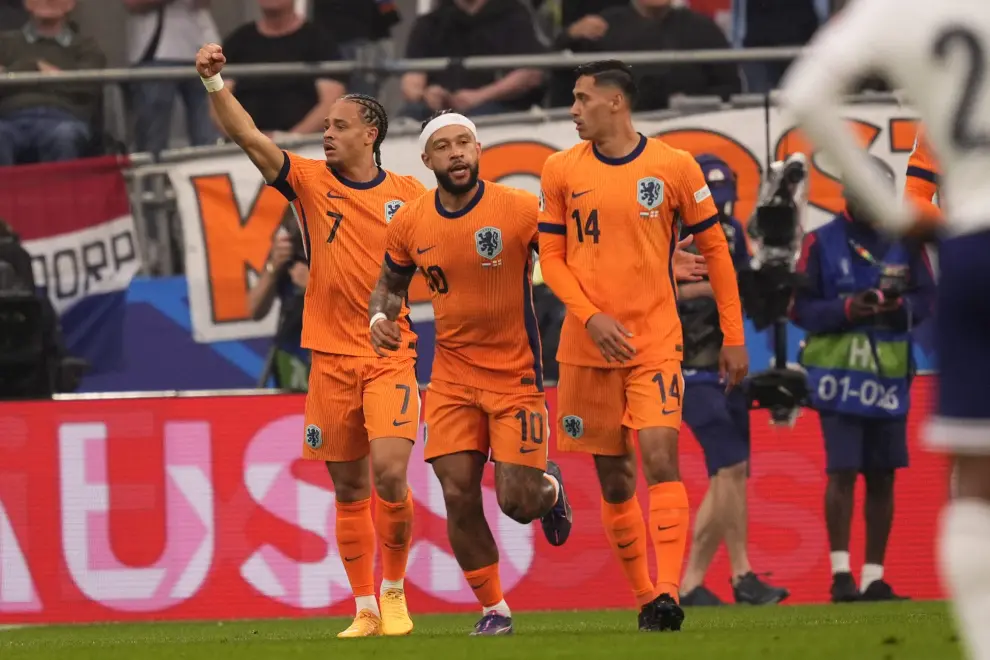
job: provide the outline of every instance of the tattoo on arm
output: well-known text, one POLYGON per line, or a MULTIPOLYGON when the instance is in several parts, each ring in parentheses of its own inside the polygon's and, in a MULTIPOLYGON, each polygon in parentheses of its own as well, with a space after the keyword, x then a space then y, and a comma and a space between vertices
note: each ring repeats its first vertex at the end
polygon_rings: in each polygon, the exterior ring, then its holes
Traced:
POLYGON ((415 271, 408 273, 398 273, 392 270, 387 264, 383 264, 379 279, 373 291, 369 304, 369 319, 379 313, 385 314, 388 319, 394 321, 401 312, 402 306, 408 294, 408 289, 415 271))

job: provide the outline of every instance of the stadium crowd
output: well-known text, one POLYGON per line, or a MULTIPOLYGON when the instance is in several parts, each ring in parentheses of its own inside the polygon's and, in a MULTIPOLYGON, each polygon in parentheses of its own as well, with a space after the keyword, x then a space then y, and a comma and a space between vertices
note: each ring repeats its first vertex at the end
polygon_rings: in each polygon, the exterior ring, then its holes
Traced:
MULTIPOLYGON (((580 0, 435 0, 433 11, 417 16, 401 16, 393 2, 380 0, 314 0, 309 17, 298 14, 294 0, 257 0, 257 18, 222 34, 211 12, 211 0, 120 0, 128 13, 125 33, 127 66, 146 68, 191 64, 190 55, 204 42, 220 42, 232 63, 309 62, 340 60, 381 61, 391 49, 395 30, 403 20, 412 25, 402 53, 406 58, 517 55, 565 50, 582 53, 628 50, 657 51, 803 45, 840 2, 833 0, 735 0, 731 15, 713 13, 704 0, 580 0)), ((6 87, 0 93, 0 166, 66 160, 115 152, 159 152, 174 145, 211 145, 224 138, 210 114, 199 82, 193 78, 126 84, 120 93, 108 94, 109 84, 6 87), (180 98, 185 112, 185 136, 172 135, 174 107, 180 98), (107 117, 115 113, 125 115, 112 122, 107 117)), ((390 111, 419 121, 444 106, 476 115, 525 110, 533 106, 569 106, 573 74, 522 69, 509 71, 450 70, 402 75, 399 98, 390 111)), ((113 44, 101 43, 73 18, 78 0, 0 0, 0 72, 54 72, 104 68, 113 44)), ((329 105, 347 91, 378 95, 386 81, 371 71, 314 81, 301 78, 243 80, 235 93, 266 133, 318 133, 329 105)), ((637 69, 643 94, 637 110, 665 109, 677 95, 726 97, 741 91, 764 91, 778 84, 786 63, 762 65, 701 64, 682 66, 647 66, 637 69)))

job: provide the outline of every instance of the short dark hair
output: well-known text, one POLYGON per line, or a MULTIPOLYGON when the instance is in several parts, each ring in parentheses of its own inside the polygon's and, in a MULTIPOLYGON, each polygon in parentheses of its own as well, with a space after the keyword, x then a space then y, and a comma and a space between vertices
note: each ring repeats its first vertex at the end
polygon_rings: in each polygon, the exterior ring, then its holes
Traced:
POLYGON ((435 112, 429 117, 421 123, 421 131, 425 129, 430 122, 439 117, 444 115, 456 112, 452 109, 448 108, 446 109, 442 109, 435 112))
POLYGON ((388 128, 388 116, 383 106, 376 98, 363 94, 353 93, 342 96, 341 100, 351 101, 361 107, 361 116, 363 123, 378 128, 378 133, 373 146, 376 165, 381 166, 381 146, 387 134, 388 128))
POLYGON ((617 87, 629 101, 630 106, 634 105, 638 95, 638 91, 632 68, 627 64, 619 60, 600 60, 578 66, 574 71, 577 78, 588 76, 592 77, 597 85, 605 85, 617 87))

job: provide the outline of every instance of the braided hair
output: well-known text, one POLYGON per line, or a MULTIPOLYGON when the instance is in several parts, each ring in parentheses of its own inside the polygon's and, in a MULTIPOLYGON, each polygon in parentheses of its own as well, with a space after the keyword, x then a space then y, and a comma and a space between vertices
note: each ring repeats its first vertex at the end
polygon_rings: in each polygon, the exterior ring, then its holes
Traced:
POLYGON ((361 118, 365 124, 376 127, 378 132, 373 145, 375 162, 380 168, 382 163, 381 154, 381 146, 387 134, 388 128, 388 116, 382 104, 375 98, 364 94, 352 93, 342 96, 341 100, 350 101, 360 106, 361 118))

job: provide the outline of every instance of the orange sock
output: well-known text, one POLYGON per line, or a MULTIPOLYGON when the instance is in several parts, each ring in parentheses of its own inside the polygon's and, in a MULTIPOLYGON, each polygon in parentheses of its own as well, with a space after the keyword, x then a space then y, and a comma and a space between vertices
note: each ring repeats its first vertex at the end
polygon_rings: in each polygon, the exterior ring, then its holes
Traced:
POLYGON ((393 503, 377 498, 376 505, 375 525, 382 557, 383 580, 398 581, 404 579, 411 545, 414 509, 411 492, 408 488, 403 502, 393 503))
POLYGON ((669 482, 652 485, 649 489, 650 504, 649 523, 657 561, 657 593, 666 593, 678 601, 679 587, 689 529, 689 507, 687 494, 683 482, 669 482))
POLYGON ((348 503, 336 501, 336 537, 337 545, 354 597, 374 596, 374 559, 376 547, 375 531, 371 515, 370 499, 348 503))
POLYGON ((602 518, 607 538, 620 562, 635 595, 638 605, 642 606, 654 599, 657 593, 650 578, 647 551, 647 534, 642 512, 636 495, 625 503, 615 504, 602 500, 602 518))
POLYGON ((492 607, 503 601, 504 597, 501 587, 498 566, 498 562, 475 570, 464 571, 465 578, 473 590, 476 597, 483 607, 492 607))

